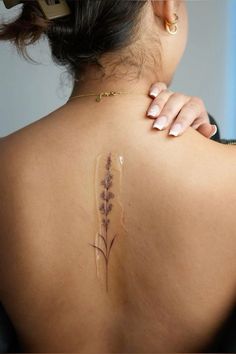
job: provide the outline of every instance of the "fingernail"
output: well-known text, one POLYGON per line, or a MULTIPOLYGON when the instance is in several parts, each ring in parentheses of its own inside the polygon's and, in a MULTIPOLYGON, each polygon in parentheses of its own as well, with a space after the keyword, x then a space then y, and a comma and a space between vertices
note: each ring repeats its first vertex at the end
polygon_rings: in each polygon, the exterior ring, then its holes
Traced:
POLYGON ((214 130, 213 131, 212 136, 211 134, 210 138, 214 136, 217 132, 217 130, 218 130, 216 125, 213 125, 214 130))
POLYGON ((155 117, 160 113, 160 109, 158 105, 154 105, 148 110, 147 114, 148 116, 155 117))
POLYGON ((160 117, 154 122, 153 127, 153 128, 157 128, 157 129, 161 130, 166 126, 168 122, 168 118, 166 116, 162 116, 160 117))
POLYGON ((157 87, 153 87, 155 88, 152 88, 150 92, 150 96, 154 97, 155 99, 157 97, 159 93, 159 89, 157 87))
POLYGON ((169 133, 169 135, 178 136, 182 131, 182 124, 178 123, 174 124, 169 133))

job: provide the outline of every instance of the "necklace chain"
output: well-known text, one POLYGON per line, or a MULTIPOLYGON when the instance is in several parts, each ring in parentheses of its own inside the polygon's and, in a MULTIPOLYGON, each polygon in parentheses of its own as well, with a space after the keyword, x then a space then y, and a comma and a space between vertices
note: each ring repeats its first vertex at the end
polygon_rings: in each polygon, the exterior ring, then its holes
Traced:
POLYGON ((122 94, 131 94, 133 93, 118 91, 111 91, 109 92, 102 92, 98 94, 97 93, 93 93, 85 94, 74 96, 69 99, 69 101, 75 98, 87 97, 92 96, 96 96, 96 102, 101 102, 101 101, 103 97, 107 97, 114 96, 122 94))

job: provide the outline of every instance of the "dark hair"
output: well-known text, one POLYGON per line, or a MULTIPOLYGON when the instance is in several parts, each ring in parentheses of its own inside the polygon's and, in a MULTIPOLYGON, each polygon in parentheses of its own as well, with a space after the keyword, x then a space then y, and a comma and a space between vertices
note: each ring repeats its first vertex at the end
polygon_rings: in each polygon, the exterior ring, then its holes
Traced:
POLYGON ((130 44, 134 40, 138 29, 139 16, 143 7, 148 1, 132 0, 67 0, 69 6, 71 10, 72 14, 66 17, 49 21, 45 19, 38 5, 37 1, 31 0, 25 0, 23 5, 21 14, 14 22, 0 25, 0 40, 9 40, 15 44, 19 53, 25 57, 29 57, 26 50, 26 46, 36 42, 44 33, 48 38, 52 53, 53 60, 59 65, 67 66, 70 73, 80 75, 87 64, 94 63, 100 66, 99 59, 105 53, 113 52, 123 48, 130 44))

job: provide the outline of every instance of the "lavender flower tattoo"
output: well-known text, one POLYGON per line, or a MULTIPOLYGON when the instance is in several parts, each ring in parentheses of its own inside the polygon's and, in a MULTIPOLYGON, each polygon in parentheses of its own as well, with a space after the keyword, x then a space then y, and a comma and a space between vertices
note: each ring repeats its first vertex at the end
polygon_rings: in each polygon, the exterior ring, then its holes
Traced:
POLYGON ((103 190, 100 195, 101 201, 102 201, 99 207, 100 214, 102 215, 102 222, 101 224, 103 232, 97 235, 102 239, 103 247, 99 247, 98 245, 94 244, 89 244, 100 252, 103 256, 105 261, 106 271, 106 290, 108 293, 108 266, 111 249, 114 243, 115 239, 117 235, 115 234, 109 243, 108 231, 110 222, 109 215, 111 213, 113 206, 110 200, 116 196, 111 192, 113 177, 111 173, 111 164, 112 166, 111 152, 107 158, 105 169, 106 170, 104 179, 100 182, 103 187, 103 190))

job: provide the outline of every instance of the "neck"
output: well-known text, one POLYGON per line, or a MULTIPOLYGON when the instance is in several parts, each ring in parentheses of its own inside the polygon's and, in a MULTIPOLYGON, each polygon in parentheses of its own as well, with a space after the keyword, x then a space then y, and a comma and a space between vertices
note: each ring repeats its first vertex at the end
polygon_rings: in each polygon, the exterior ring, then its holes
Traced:
POLYGON ((150 87, 153 83, 157 81, 161 81, 159 77, 153 71, 148 73, 146 72, 145 76, 137 73, 130 70, 125 70, 128 72, 121 71, 114 74, 107 74, 103 76, 94 68, 90 68, 80 81, 77 81, 75 84, 70 98, 79 95, 85 95, 91 93, 98 94, 102 92, 119 91, 124 91, 129 93, 138 94, 148 95, 150 87))

